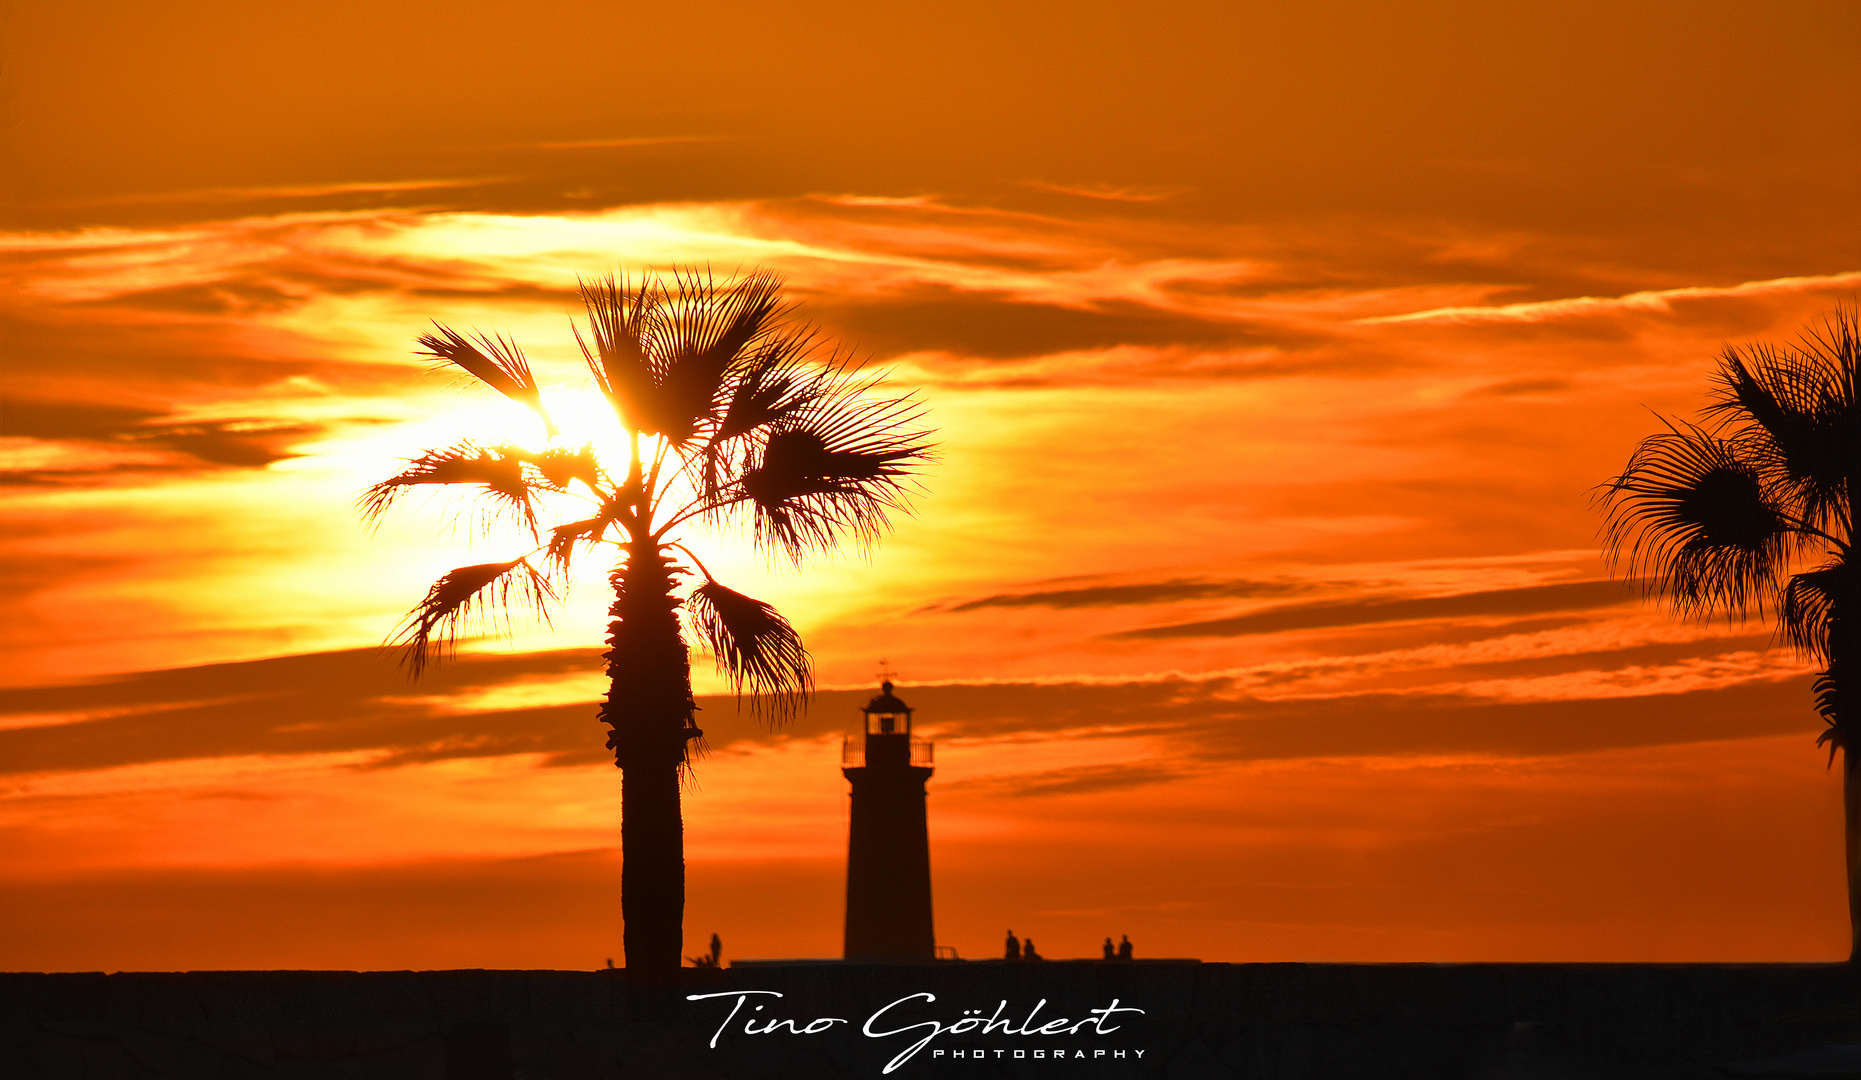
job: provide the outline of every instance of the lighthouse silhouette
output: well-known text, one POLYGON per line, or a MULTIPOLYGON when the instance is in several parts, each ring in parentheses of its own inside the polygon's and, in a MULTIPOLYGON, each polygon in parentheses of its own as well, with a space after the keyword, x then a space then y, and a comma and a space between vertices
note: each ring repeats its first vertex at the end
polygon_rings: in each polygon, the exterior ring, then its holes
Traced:
POLYGON ((912 739, 912 708, 894 695, 892 682, 884 681, 880 693, 863 708, 863 732, 857 740, 849 736, 843 743, 843 773, 851 784, 844 955, 847 960, 888 961, 932 960, 935 954, 926 807, 926 783, 932 774, 932 743, 912 739))

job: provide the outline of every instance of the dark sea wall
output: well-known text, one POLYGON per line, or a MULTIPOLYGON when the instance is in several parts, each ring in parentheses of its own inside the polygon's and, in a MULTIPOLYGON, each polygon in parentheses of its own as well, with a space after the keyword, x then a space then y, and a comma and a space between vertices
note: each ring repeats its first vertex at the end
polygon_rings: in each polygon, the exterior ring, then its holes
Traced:
POLYGON ((1631 1078, 1724 1077, 1726 1063, 1782 1058, 1755 1074, 1799 1075, 1787 1054, 1861 1038, 1861 999, 1845 965, 1315 964, 1232 965, 1142 961, 749 966, 688 973, 683 1014, 672 1024, 629 1023, 623 973, 610 971, 266 972, 0 974, 0 1078, 398 1078, 532 1080, 583 1078, 1042 1077, 1091 1078, 1631 1078))

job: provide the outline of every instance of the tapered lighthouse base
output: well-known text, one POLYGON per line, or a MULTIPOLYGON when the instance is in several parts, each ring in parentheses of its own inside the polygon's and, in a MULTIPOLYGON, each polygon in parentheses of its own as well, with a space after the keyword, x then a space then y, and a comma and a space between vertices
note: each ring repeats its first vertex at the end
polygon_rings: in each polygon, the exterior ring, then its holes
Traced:
POLYGON ((889 769, 872 766, 842 770, 852 784, 844 954, 847 959, 882 961, 931 960, 935 952, 927 826, 925 785, 933 769, 906 766, 889 769))

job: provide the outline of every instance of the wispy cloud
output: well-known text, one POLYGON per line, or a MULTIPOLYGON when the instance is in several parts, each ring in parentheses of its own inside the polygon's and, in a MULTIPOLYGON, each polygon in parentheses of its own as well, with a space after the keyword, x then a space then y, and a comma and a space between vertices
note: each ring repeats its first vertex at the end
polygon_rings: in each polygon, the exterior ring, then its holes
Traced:
POLYGON ((1633 602, 1640 597, 1633 585, 1617 581, 1585 581, 1471 592, 1429 597, 1377 598, 1279 605, 1233 617, 1130 630, 1108 636, 1121 640, 1238 636, 1416 620, 1514 616, 1556 611, 1587 610, 1633 602))
POLYGON ((622 149, 668 145, 736 141, 740 136, 712 135, 675 135, 665 136, 622 137, 493 144, 472 147, 472 149, 493 150, 569 150, 622 149))
POLYGON ((1493 306, 1456 306, 1355 320, 1360 326, 1414 322, 1457 322, 1490 321, 1530 322, 1620 310, 1670 311, 1674 301, 1735 298, 1781 293, 1833 291, 1861 286, 1861 270, 1828 275, 1796 276, 1749 282, 1727 287, 1693 286, 1669 289, 1642 291, 1615 297, 1585 297, 1493 306))
POLYGON ((381 181, 367 181, 240 187, 203 188, 180 191, 123 194, 60 202, 52 205, 59 207, 72 207, 156 204, 214 203, 278 200, 312 200, 340 196, 386 194, 471 188, 508 181, 509 177, 486 176, 482 177, 381 181))
POLYGON ((1193 189, 1184 185, 1158 186, 1128 186, 1089 184, 1070 185, 1043 181, 1025 181, 1026 186, 1043 190, 1090 199, 1115 202, 1146 203, 1160 202, 1193 189))
POLYGON ((1247 580, 1210 580, 1181 578, 1155 582, 1108 584, 1002 593, 965 601, 929 606, 920 610, 924 612, 944 611, 958 613, 994 608, 1046 607, 1061 609, 1155 604, 1191 600, 1268 596, 1303 591, 1314 587, 1308 583, 1286 580, 1261 581, 1247 580))
POLYGON ((1094 794, 1131 789, 1175 781, 1190 773, 1183 765, 1152 762, 1132 762, 1075 766, 1032 773, 1018 773, 954 782, 939 786, 941 791, 974 795, 1021 798, 1094 794))

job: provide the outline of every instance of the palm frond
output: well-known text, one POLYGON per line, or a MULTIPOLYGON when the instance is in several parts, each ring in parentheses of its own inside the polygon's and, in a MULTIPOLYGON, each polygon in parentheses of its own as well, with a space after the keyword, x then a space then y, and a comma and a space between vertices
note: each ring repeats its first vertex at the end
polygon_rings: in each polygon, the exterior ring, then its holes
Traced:
POLYGON ((764 343, 729 375, 713 428, 704 442, 703 494, 713 500, 721 489, 737 480, 750 461, 747 437, 790 419, 832 396, 856 363, 852 356, 835 350, 819 363, 813 357, 822 340, 812 327, 790 327, 764 343))
POLYGON ((1817 710, 1827 726, 1818 738, 1816 746, 1820 747, 1826 744, 1829 748, 1829 764, 1831 768, 1837 751, 1845 750, 1847 741, 1844 734, 1848 727, 1842 722, 1847 710, 1843 708, 1841 687, 1844 680, 1832 666, 1817 676, 1812 686, 1817 710))
POLYGON ((390 642, 405 648, 403 662, 416 679, 426 667, 453 653, 462 619, 488 607, 507 616, 513 595, 548 621, 545 601, 557 598, 548 581, 526 559, 458 567, 444 575, 430 587, 425 597, 410 613, 390 642))
POLYGON ((1792 511, 1795 517, 1820 529, 1838 517, 1845 500, 1847 471, 1852 465, 1859 416, 1839 400, 1840 373, 1814 354, 1756 343, 1744 348, 1728 347, 1721 358, 1715 399, 1704 412, 1717 419, 1737 445, 1738 457, 1756 467, 1772 501, 1792 511))
MULTIPOLYGON (((1836 753, 1844 748, 1844 741, 1841 736, 1841 729, 1832 723, 1818 736, 1816 744, 1819 748, 1826 744, 1829 748, 1828 768, 1832 766, 1836 753)), ((1818 680, 1818 688, 1821 684, 1821 680, 1818 680)))
POLYGON ((818 364, 812 358, 823 340, 814 328, 803 326, 775 336, 746 359, 730 381, 712 438, 713 442, 736 439, 788 417, 831 394, 854 366, 852 355, 835 352, 818 364))
POLYGON ((859 396, 868 384, 840 388, 772 426, 740 480, 742 498, 754 509, 756 542, 783 552, 798 563, 810 552, 830 548, 846 538, 863 545, 876 540, 889 526, 888 510, 908 510, 906 481, 935 457, 929 431, 917 426, 924 410, 914 398, 869 399, 859 396))
POLYGON ((1797 536, 1776 505, 1770 502, 1756 466, 1738 457, 1736 444, 1692 425, 1669 425, 1669 431, 1644 440, 1622 474, 1605 485, 1600 497, 1606 506, 1605 549, 1612 562, 1627 560, 1629 575, 1642 579, 1649 593, 1663 593, 1680 612, 1699 615, 1721 612, 1737 618, 1760 612, 1774 591, 1797 536))
POLYGON ((483 485, 484 493, 505 509, 514 510, 534 535, 536 531, 536 511, 533 501, 534 483, 523 471, 529 451, 511 447, 485 447, 466 439, 454 446, 428 452, 410 462, 401 472, 368 488, 358 501, 364 520, 372 523, 412 487, 427 485, 483 485))
POLYGON ((438 334, 424 334, 417 342, 426 349, 422 354, 459 367, 503 395, 528 407, 543 420, 551 438, 558 434, 558 429, 542 403, 540 392, 525 357, 515 343, 500 336, 494 338, 480 333, 476 344, 450 327, 435 323, 438 334))
POLYGON ((651 434, 658 421, 651 414, 655 378, 650 356, 665 295, 659 283, 643 278, 635 285, 610 277, 579 283, 595 346, 591 350, 577 327, 570 326, 595 381, 609 399, 622 422, 629 430, 651 434))
POLYGON ((566 571, 577 543, 585 542, 594 543, 601 539, 605 531, 613 522, 610 516, 605 514, 557 526, 551 529, 545 552, 546 557, 552 566, 560 570, 566 571))
POLYGON ((736 592, 710 579, 693 590, 685 603, 686 616, 695 634, 707 643, 721 669, 741 697, 746 689, 753 695, 753 708, 767 710, 772 723, 788 721, 812 692, 811 658, 791 624, 769 604, 736 592))
POLYGON ((578 449, 556 448, 536 453, 524 452, 523 461, 534 469, 541 481, 554 490, 565 491, 571 481, 580 480, 592 492, 599 493, 600 467, 591 443, 578 449))
POLYGON ((1793 575, 1784 586, 1779 604, 1780 631, 1800 654, 1826 661, 1829 657, 1832 632, 1841 609, 1840 598, 1849 594, 1851 571, 1840 562, 1833 562, 1817 569, 1793 575))
POLYGON ((673 288, 666 307, 662 335, 655 340, 654 373, 658 385, 659 431, 676 447, 682 448, 704 427, 728 395, 730 373, 750 362, 765 338, 778 331, 788 310, 780 298, 780 278, 764 271, 738 279, 720 279, 695 271, 675 271, 673 288))
POLYGON ((1838 303, 1819 329, 1813 327, 1806 329, 1799 339, 1802 352, 1817 358, 1832 375, 1833 403, 1852 408, 1861 405, 1861 306, 1852 300, 1838 303))
MULTIPOLYGON (((1808 327, 1799 339, 1801 352, 1812 359, 1822 373, 1822 405, 1819 418, 1829 460, 1841 459, 1845 477, 1861 476, 1861 308, 1853 301, 1838 303, 1819 329, 1808 327)), ((1817 507, 1819 519, 1842 521, 1848 539, 1852 542, 1855 491, 1844 485, 1839 506, 1817 507)))

